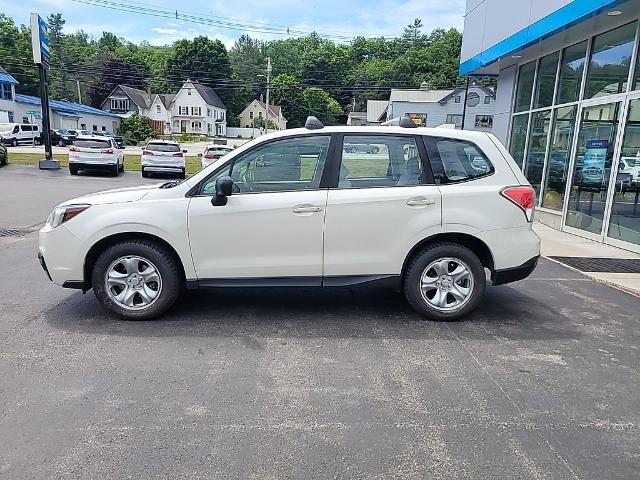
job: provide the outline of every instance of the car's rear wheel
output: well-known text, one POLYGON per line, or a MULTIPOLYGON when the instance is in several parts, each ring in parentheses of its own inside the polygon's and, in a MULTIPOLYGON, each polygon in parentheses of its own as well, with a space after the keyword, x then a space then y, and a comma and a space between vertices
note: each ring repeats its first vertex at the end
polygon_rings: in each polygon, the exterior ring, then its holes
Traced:
POLYGON ((70 174, 74 176, 77 175, 78 175, 78 170, 79 172, 78 166, 70 164, 69 167, 70 174))
POLYGON ((64 140, 60 139, 58 142, 58 146, 60 147, 64 147, 65 145, 65 144, 64 140))
POLYGON ((148 172, 145 171, 144 167, 142 167, 141 170, 141 174, 143 178, 148 178, 149 176, 148 172))
POLYGON ((186 170, 187 169, 183 168, 180 174, 179 174, 181 179, 185 179, 186 177, 186 170))
POLYGON ((116 244, 109 248, 98 257, 92 272, 92 283, 96 297, 105 309, 127 320, 145 320, 154 318, 163 314, 176 302, 182 289, 182 278, 180 266, 174 255, 163 246, 152 241, 142 240, 137 241, 133 240, 116 244))
POLYGON ((486 279, 483 265, 477 256, 470 250, 462 245, 451 243, 438 243, 427 247, 412 257, 407 265, 404 276, 404 294, 410 305, 419 313, 428 319, 442 321, 450 321, 460 319, 475 309, 481 300, 486 287, 486 279))
POLYGON ((125 165, 123 161, 120 165, 120 173, 124 173, 125 171, 125 165))
POLYGON ((120 171, 120 167, 118 163, 117 163, 113 166, 112 171, 112 176, 117 177, 119 176, 120 171))
POLYGON ((13 147, 17 147, 18 146, 18 142, 16 138, 14 138, 13 140, 12 138, 11 144, 13 147))

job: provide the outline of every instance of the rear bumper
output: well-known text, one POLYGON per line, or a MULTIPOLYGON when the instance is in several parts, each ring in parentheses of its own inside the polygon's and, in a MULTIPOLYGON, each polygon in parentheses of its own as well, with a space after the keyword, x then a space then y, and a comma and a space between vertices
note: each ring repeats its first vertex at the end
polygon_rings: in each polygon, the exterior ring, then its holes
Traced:
POLYGON ((95 170, 99 171, 101 170, 108 171, 112 171, 117 163, 113 162, 108 163, 104 162, 98 163, 88 162, 70 161, 69 164, 79 169, 91 170, 95 170))
POLYGON ((184 166, 170 166, 148 165, 142 165, 142 169, 143 167, 146 172, 163 172, 178 173, 182 173, 186 170, 184 166))
POLYGON ((492 271, 491 279, 494 286, 502 285, 522 280, 528 277, 535 269, 539 260, 539 256, 537 256, 532 258, 523 264, 517 267, 492 271))

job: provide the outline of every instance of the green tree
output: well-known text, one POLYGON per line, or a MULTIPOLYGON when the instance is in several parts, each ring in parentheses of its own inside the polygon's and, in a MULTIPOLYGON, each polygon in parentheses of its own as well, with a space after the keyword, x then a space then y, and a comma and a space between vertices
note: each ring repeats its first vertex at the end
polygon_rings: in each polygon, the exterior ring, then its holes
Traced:
POLYGON ((423 26, 421 19, 415 18, 413 23, 408 25, 404 29, 404 33, 403 31, 402 39, 409 43, 415 44, 418 40, 421 35, 421 30, 423 26))
POLYGON ((316 87, 308 87, 302 93, 303 105, 308 115, 313 115, 326 125, 337 125, 341 116, 345 116, 343 110, 338 102, 334 99, 325 91, 316 87))
POLYGON ((92 107, 99 108, 103 102, 115 87, 119 85, 124 85, 136 88, 144 88, 144 73, 138 65, 124 62, 121 60, 106 55, 98 58, 93 67, 98 73, 88 89, 88 98, 92 107))
POLYGON ((288 74, 280 74, 273 78, 272 83, 272 93, 275 104, 281 106, 284 116, 288 121, 288 128, 294 128, 303 126, 307 115, 304 105, 303 90, 301 83, 295 76, 288 74))
POLYGON ((237 77, 243 84, 248 94, 247 101, 260 95, 263 85, 257 75, 266 75, 266 59, 262 42, 254 39, 247 35, 241 35, 229 52, 229 57, 232 68, 237 77))
POLYGON ((132 145, 136 145, 141 142, 153 137, 155 133, 149 122, 151 121, 146 117, 135 114, 122 120, 119 133, 120 133, 127 144, 132 145))

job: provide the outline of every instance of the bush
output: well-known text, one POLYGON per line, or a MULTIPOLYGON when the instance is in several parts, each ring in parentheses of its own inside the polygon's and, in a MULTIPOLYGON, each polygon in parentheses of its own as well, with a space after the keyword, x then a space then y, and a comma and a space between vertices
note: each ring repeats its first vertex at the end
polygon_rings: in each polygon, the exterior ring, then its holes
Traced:
POLYGON ((155 136, 155 132, 151 126, 148 118, 135 114, 127 118, 123 119, 120 128, 120 132, 126 144, 131 145, 137 145, 138 143, 155 136))
POLYGON ((182 143, 191 142, 195 141, 195 137, 193 135, 187 134, 181 134, 179 137, 179 142, 182 143))

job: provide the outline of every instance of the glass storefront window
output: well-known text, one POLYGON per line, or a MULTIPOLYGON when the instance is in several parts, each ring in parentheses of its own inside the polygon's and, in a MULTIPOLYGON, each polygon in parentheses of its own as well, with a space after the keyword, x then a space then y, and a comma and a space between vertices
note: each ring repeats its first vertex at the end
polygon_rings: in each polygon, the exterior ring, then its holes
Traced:
POLYGON ((635 22, 599 35, 594 38, 586 85, 585 98, 591 98, 620 93, 626 91, 631 58, 634 46, 636 26, 635 22))
POLYGON ((520 168, 523 166, 524 153, 526 140, 528 121, 529 115, 525 114, 526 115, 518 115, 513 117, 510 144, 510 153, 520 168))
POLYGON ((566 220, 566 225, 596 234, 601 234, 611 169, 613 161, 615 142, 618 126, 620 102, 616 102, 586 107, 582 111, 582 116, 578 136, 577 149, 572 182, 566 220))
POLYGON ((568 173, 568 167, 570 159, 577 110, 577 106, 571 106, 558 108, 555 112, 551 132, 549 154, 543 192, 543 197, 541 202, 541 206, 547 208, 557 210, 561 210, 564 203, 566 184, 568 173))
POLYGON ((547 110, 533 113, 531 119, 525 175, 535 190, 539 196, 545 160, 546 149, 551 117, 551 110, 547 110))
POLYGON ((554 91, 559 58, 559 52, 555 52, 540 59, 537 78, 536 81, 534 108, 541 108, 551 106, 553 102, 554 91))
POLYGON ((536 62, 530 62, 520 67, 518 78, 518 84, 516 93, 515 112, 525 111, 530 109, 533 90, 533 86, 536 62))
POLYGON ((562 104, 577 101, 579 98, 582 82, 583 73, 586 60, 587 40, 578 44, 565 48, 562 55, 556 104, 562 104))
POLYGON ((639 203, 640 195, 640 99, 635 99, 630 101, 620 160, 616 176, 614 197, 608 232, 608 237, 640 245, 640 207, 639 203))

